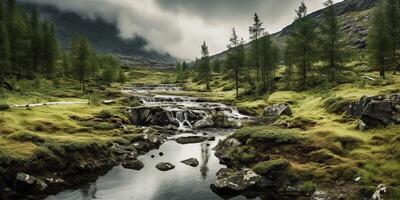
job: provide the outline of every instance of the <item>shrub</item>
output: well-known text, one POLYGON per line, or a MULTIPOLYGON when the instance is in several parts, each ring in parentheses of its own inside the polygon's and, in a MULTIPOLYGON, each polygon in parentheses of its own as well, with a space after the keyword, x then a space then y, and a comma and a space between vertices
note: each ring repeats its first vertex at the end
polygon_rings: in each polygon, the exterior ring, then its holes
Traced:
POLYGON ((42 137, 36 134, 27 132, 20 132, 18 133, 14 133, 8 136, 8 138, 16 141, 25 142, 42 143, 46 142, 44 141, 46 140, 42 137))
POLYGON ((11 107, 7 104, 0 104, 0 111, 3 111, 11 109, 9 108, 11 107))
POLYGON ((103 119, 108 119, 112 117, 113 116, 111 112, 108 110, 103 110, 99 112, 96 116, 97 117, 103 119))
POLYGON ((277 159, 279 160, 265 161, 257 164, 252 168, 257 174, 265 176, 269 175, 273 175, 274 173, 282 171, 286 169, 290 166, 290 164, 287 160, 281 159, 277 159))

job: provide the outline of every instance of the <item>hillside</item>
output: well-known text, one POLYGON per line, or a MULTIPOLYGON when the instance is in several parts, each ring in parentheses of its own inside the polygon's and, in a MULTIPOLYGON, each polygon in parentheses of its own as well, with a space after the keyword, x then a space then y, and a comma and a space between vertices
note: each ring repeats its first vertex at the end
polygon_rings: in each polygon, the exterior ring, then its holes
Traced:
MULTIPOLYGON (((378 0, 345 0, 342 2, 340 2, 334 5, 344 36, 349 46, 353 48, 363 50, 366 46, 366 39, 368 31, 368 25, 371 19, 370 15, 377 1, 378 0)), ((273 40, 280 48, 284 48, 286 39, 293 28, 293 24, 290 24, 279 32, 275 33, 271 35, 273 40)), ((317 23, 321 22, 322 14, 323 16, 324 9, 322 9, 312 13, 307 16, 313 18, 317 23)), ((212 59, 224 59, 226 51, 220 53, 213 56, 212 59)), ((249 42, 245 47, 249 48, 249 42)))
POLYGON ((130 40, 123 40, 118 36, 119 32, 115 25, 111 24, 99 19, 96 20, 86 19, 75 13, 62 11, 52 6, 34 5, 30 3, 23 2, 19 2, 20 6, 27 10, 37 9, 42 18, 52 22, 56 27, 57 35, 62 49, 67 49, 70 39, 75 35, 81 33, 87 36, 98 52, 114 54, 122 58, 126 64, 162 67, 168 66, 169 63, 174 63, 175 59, 167 53, 162 53, 155 51, 150 51, 144 49, 148 42, 143 38, 139 36, 130 40))

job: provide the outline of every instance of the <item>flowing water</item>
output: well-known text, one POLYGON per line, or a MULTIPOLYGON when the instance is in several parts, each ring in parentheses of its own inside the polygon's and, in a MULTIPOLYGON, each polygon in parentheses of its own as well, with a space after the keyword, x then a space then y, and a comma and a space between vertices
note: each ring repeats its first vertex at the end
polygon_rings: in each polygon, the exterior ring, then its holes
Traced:
MULTIPOLYGON (((197 131, 199 135, 205 133, 209 136, 216 136, 216 141, 207 141, 202 143, 181 145, 173 140, 168 140, 159 148, 137 158, 144 163, 145 167, 139 171, 125 169, 120 166, 114 168, 104 175, 100 177, 94 182, 81 187, 80 189, 68 191, 64 191, 56 195, 48 197, 47 200, 90 200, 94 199, 115 200, 204 200, 223 199, 210 190, 210 185, 216 181, 216 174, 218 170, 224 167, 214 155, 213 147, 217 145, 218 141, 224 139, 235 130, 208 129, 197 131), (175 169, 163 173, 154 167, 160 162, 169 162, 175 165, 175 169), (200 164, 196 167, 192 167, 179 162, 189 158, 196 158, 200 164), (160 156, 161 151, 164 155, 160 156)), ((235 108, 221 104, 205 102, 199 100, 195 98, 174 96, 163 96, 159 98, 154 98, 156 96, 150 96, 149 93, 164 88, 164 91, 177 91, 181 90, 173 85, 166 85, 153 87, 142 87, 134 92, 135 95, 143 95, 141 99, 144 105, 154 104, 166 107, 172 110, 176 109, 181 111, 174 116, 185 128, 190 129, 192 125, 187 119, 188 112, 200 112, 207 108, 217 106, 222 109, 226 109, 226 114, 235 119, 245 118, 235 108)), ((189 134, 181 134, 173 137, 187 136, 189 134)), ((244 197, 240 196, 232 199, 247 199, 244 197)))

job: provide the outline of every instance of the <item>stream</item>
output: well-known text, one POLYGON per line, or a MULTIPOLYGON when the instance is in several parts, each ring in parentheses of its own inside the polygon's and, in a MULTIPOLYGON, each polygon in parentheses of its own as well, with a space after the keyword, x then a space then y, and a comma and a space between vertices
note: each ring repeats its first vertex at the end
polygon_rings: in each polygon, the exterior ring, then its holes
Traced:
MULTIPOLYGON (((82 186, 78 189, 74 190, 63 191, 56 195, 50 196, 46 200, 90 200, 94 199, 117 200, 184 200, 188 199, 195 200, 222 199, 210 189, 210 185, 215 183, 217 170, 226 167, 220 164, 218 158, 214 156, 213 148, 217 145, 218 141, 223 139, 234 132, 234 129, 225 129, 207 128, 198 130, 191 128, 194 126, 193 122, 189 119, 188 115, 195 113, 203 118, 207 118, 210 109, 214 109, 223 110, 224 114, 232 120, 240 121, 249 119, 248 117, 240 114, 235 107, 229 106, 223 104, 210 102, 190 97, 167 95, 164 93, 171 92, 181 91, 182 89, 174 85, 159 85, 155 86, 147 86, 124 89, 124 92, 138 97, 144 106, 151 106, 155 105, 160 106, 166 110, 171 111, 173 117, 179 124, 178 130, 182 133, 175 136, 171 136, 159 149, 151 151, 148 153, 137 158, 144 163, 144 168, 139 171, 127 169, 120 166, 115 167, 107 173, 99 178, 94 182, 82 186), (192 144, 178 144, 174 139, 185 136, 193 136, 193 132, 198 135, 215 136, 216 140, 192 144), (154 167, 161 162, 169 162, 176 166, 174 170, 163 172, 154 167), (199 162, 198 167, 191 167, 180 162, 189 158, 196 158, 199 162)), ((236 196, 233 200, 248 199, 243 196, 236 196)))

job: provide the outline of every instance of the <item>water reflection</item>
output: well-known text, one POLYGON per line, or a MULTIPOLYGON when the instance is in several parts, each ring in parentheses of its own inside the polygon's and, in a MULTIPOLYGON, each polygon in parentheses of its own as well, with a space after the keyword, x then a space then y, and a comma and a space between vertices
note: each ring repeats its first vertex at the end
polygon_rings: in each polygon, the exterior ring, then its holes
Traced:
MULTIPOLYGON (((216 141, 193 144, 181 145, 171 140, 162 145, 160 149, 149 152, 149 154, 138 157, 146 166, 140 171, 127 170, 121 167, 116 167, 103 176, 91 185, 84 186, 78 190, 70 191, 65 191, 57 195, 49 197, 48 200, 90 200, 94 199, 111 200, 187 200, 222 199, 210 189, 210 184, 215 183, 217 171, 224 167, 214 155, 212 148, 217 145, 217 141, 223 138, 232 132, 217 130, 207 131, 209 136, 216 136, 216 141), (176 169, 166 172, 162 172, 156 169, 155 165, 160 162, 169 162, 175 165, 176 169), (188 166, 180 162, 189 158, 197 158, 201 164, 195 168, 188 166), (160 152, 164 152, 164 156, 158 156, 160 152), (151 155, 157 156, 151 159, 151 155)), ((233 199, 246 199, 242 197, 236 197, 233 199)))
POLYGON ((83 200, 89 200, 96 199, 97 185, 96 183, 91 183, 93 184, 88 184, 84 186, 80 189, 81 194, 83 198, 83 200))
POLYGON ((208 146, 207 142, 203 142, 202 144, 201 142, 201 162, 200 169, 201 175, 204 181, 206 179, 209 171, 208 164, 210 156, 209 146, 208 146))

